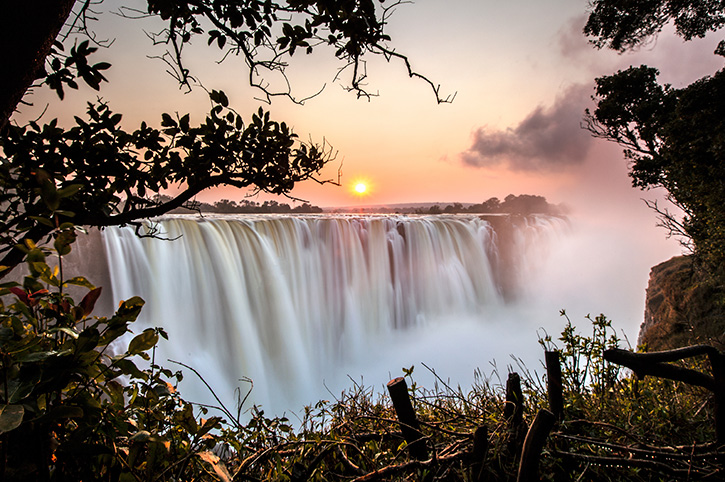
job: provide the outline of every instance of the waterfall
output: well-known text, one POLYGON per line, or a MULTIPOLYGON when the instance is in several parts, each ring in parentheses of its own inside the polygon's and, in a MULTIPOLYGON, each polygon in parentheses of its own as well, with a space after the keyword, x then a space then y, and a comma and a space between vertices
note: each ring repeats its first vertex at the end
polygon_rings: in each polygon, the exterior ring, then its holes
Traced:
MULTIPOLYGON (((230 401, 235 387, 247 388, 240 380, 246 376, 255 382, 251 400, 276 411, 302 408, 292 404, 309 403, 326 395, 318 388, 325 381, 343 376, 345 367, 364 365, 380 345, 402 333, 441 328, 450 318, 473 319, 482 324, 524 290, 524 281, 545 252, 548 237, 557 236, 566 222, 559 218, 539 216, 491 217, 452 215, 433 216, 343 215, 248 215, 191 217, 171 215, 148 224, 158 230, 158 237, 139 237, 130 227, 110 227, 103 232, 114 300, 140 295, 147 302, 139 322, 141 326, 163 326, 171 340, 162 344, 160 356, 194 366, 225 400, 230 401)), ((186 371, 181 394, 193 401, 211 401, 206 389, 186 380, 194 376, 186 371)))

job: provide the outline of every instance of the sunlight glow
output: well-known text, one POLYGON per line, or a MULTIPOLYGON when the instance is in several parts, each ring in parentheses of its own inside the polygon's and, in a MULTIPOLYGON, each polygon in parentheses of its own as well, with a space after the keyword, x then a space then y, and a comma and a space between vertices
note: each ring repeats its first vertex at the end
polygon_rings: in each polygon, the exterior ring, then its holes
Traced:
POLYGON ((367 186, 366 184, 362 182, 358 182, 354 187, 355 192, 362 194, 366 192, 367 190, 367 186))

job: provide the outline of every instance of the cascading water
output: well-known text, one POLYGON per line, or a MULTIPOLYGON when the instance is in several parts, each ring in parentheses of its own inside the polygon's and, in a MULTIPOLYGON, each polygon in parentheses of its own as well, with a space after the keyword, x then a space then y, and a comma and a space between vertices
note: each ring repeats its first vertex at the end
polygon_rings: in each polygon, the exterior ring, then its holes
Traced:
MULTIPOLYGON (((357 376, 352 367, 375 363, 380 346, 402 333, 446 328, 447 319, 464 319, 483 324, 512 299, 547 244, 547 238, 559 234, 566 222, 559 218, 541 216, 492 218, 488 221, 476 216, 283 216, 169 217, 156 221, 161 236, 170 240, 138 237, 131 228, 108 228, 103 232, 114 300, 140 295, 147 303, 138 322, 143 326, 163 326, 171 340, 162 344, 160 356, 193 365, 225 401, 233 400, 232 393, 245 376, 255 381, 251 400, 277 412, 298 408, 322 396, 321 384, 345 375, 357 376)), ((210 394, 199 384, 190 384, 188 372, 181 391, 191 401, 210 402, 210 394)))

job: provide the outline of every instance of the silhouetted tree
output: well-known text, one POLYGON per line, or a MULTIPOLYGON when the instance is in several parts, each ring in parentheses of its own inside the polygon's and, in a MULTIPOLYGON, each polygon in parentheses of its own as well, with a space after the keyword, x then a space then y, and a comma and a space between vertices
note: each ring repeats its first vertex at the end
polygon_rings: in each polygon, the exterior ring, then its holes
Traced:
MULTIPOLYGON (((659 215, 669 234, 682 236, 683 243, 690 248, 711 272, 725 282, 725 215, 722 207, 725 202, 725 74, 722 70, 681 89, 657 83, 658 70, 644 65, 596 79, 596 110, 586 112, 586 127, 594 135, 620 144, 629 163, 633 185, 642 189, 662 187, 667 190, 669 199, 685 213, 682 219, 653 202, 648 203, 659 215)), ((702 36, 725 25, 725 2, 713 0, 680 2, 659 0, 648 2, 600 0, 594 2, 585 31, 599 47, 607 46, 622 51, 638 45, 659 32, 665 23, 673 21, 679 34, 686 40, 702 36)), ((723 41, 714 53, 725 56, 723 41)))
MULTIPOLYGON (((62 100, 66 88, 78 88, 81 81, 97 91, 106 79, 102 73, 112 65, 106 61, 94 62, 98 45, 89 25, 100 0, 25 0, 8 2, 0 16, 0 49, 3 53, 3 72, 0 82, 0 266, 14 267, 25 255, 19 245, 41 241, 69 222, 92 226, 136 224, 143 218, 160 215, 189 203, 201 190, 220 185, 251 188, 274 194, 287 195, 298 181, 332 182, 318 178, 321 168, 333 158, 329 146, 300 142, 287 124, 273 120, 262 109, 246 121, 231 108, 224 92, 211 91, 211 110, 202 124, 192 126, 189 115, 161 115, 160 130, 143 121, 137 130, 127 131, 121 127, 121 115, 102 102, 89 103, 85 116, 75 116, 75 125, 65 128, 53 120, 43 126, 33 121, 23 127, 10 122, 13 111, 30 89, 44 85, 54 89, 62 100), (184 187, 178 195, 161 203, 155 195, 173 183, 184 187)), ((231 52, 244 59, 251 82, 268 99, 281 95, 296 101, 290 90, 272 91, 265 86, 264 73, 284 74, 288 61, 299 49, 307 53, 329 46, 350 75, 348 89, 360 96, 368 96, 362 86, 364 56, 371 53, 402 61, 410 75, 429 82, 439 100, 437 87, 411 69, 406 57, 387 46, 386 20, 399 1, 349 0, 272 1, 198 0, 147 0, 142 13, 117 3, 121 16, 150 15, 165 21, 165 29, 149 34, 155 42, 170 46, 163 59, 180 84, 191 88, 192 76, 184 61, 184 50, 194 39, 206 41, 210 49, 218 49, 224 58, 231 52)))

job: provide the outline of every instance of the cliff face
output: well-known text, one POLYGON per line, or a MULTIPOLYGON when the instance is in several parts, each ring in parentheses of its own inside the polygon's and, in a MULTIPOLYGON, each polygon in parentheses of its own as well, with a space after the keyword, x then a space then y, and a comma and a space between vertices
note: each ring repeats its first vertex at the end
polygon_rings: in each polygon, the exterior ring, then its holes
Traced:
POLYGON ((690 256, 677 256, 652 268, 646 295, 644 322, 641 326, 638 341, 639 345, 646 344, 649 351, 664 350, 694 344, 710 344, 721 349, 725 349, 725 303, 723 303, 723 293, 705 280, 694 266, 690 256))

